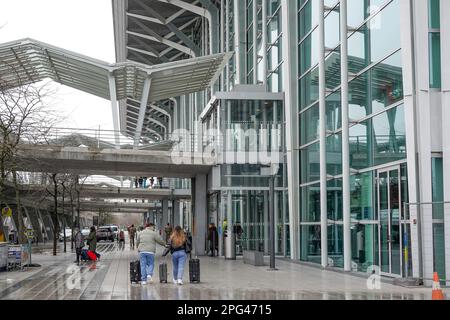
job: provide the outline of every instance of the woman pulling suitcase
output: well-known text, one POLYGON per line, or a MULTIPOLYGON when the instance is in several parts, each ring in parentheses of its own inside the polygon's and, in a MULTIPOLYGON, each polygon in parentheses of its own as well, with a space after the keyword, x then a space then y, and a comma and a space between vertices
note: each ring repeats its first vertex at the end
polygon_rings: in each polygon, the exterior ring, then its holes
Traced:
POLYGON ((187 258, 187 253, 189 253, 191 245, 186 235, 181 227, 177 226, 170 237, 169 241, 170 251, 172 255, 173 269, 173 284, 183 285, 183 280, 184 268, 187 258))

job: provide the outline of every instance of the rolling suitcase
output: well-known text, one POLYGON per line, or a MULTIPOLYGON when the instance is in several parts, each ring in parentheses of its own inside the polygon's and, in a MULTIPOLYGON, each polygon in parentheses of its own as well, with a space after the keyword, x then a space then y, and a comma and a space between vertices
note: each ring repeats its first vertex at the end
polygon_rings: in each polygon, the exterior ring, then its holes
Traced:
POLYGON ((140 261, 133 261, 135 262, 130 262, 130 280, 132 284, 134 283, 138 284, 141 280, 141 274, 140 261))
POLYGON ((190 282, 193 283, 200 283, 200 261, 198 258, 192 259, 192 257, 189 261, 189 274, 190 282))
POLYGON ((167 275, 167 264, 164 260, 159 266, 159 275, 160 283, 165 283, 169 282, 167 280, 168 273, 167 275))
POLYGON ((92 251, 88 251, 87 254, 90 260, 95 261, 98 259, 96 254, 92 251))

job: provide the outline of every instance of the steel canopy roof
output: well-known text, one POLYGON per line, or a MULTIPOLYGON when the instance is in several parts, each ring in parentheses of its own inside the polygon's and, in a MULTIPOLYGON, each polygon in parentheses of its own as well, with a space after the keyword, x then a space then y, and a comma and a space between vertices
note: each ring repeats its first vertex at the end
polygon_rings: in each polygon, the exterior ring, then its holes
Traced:
POLYGON ((35 83, 48 78, 59 83, 110 100, 109 76, 113 76, 116 84, 117 100, 130 99, 142 100, 145 78, 151 78, 151 87, 148 99, 149 102, 163 100, 204 90, 213 84, 219 76, 224 66, 231 57, 233 53, 224 53, 150 66, 130 61, 111 64, 28 38, 11 42, 0 44, 0 90, 6 90, 28 84, 35 83))

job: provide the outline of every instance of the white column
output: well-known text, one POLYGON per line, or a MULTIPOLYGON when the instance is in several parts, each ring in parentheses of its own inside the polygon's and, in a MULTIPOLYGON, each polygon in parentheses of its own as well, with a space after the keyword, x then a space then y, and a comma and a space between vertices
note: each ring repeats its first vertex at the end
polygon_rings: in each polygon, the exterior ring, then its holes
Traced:
MULTIPOLYGON (((443 147, 443 170, 444 192, 444 202, 450 202, 450 125, 449 127, 450 119, 450 62, 448 58, 450 55, 450 33, 450 19, 448 19, 450 12, 450 1, 440 1, 441 16, 441 38, 442 90, 442 125, 443 147)), ((446 275, 446 279, 450 280, 450 204, 446 204, 444 208, 445 240, 445 253, 446 275)))
POLYGON ((349 115, 348 86, 348 34, 347 11, 347 0, 341 0, 340 5, 340 21, 341 43, 341 95, 342 125, 342 149, 343 183, 343 228, 344 250, 344 271, 351 271, 352 254, 351 251, 351 226, 350 203, 350 170, 349 147, 349 115))
POLYGON ((288 183, 289 231, 290 237, 291 259, 299 259, 299 224, 299 176, 298 171, 299 167, 298 132, 298 124, 297 101, 298 95, 297 80, 297 32, 292 32, 290 27, 295 24, 297 18, 296 1, 281 1, 283 41, 282 42, 284 55, 285 59, 283 65, 283 81, 285 85, 285 103, 284 107, 286 124, 285 128, 286 136, 287 167, 288 183))
MULTIPOLYGON (((226 45, 224 37, 225 33, 225 25, 226 27, 225 20, 226 15, 225 12, 225 1, 221 1, 220 16, 220 44, 220 52, 225 52, 229 50, 225 50, 225 45, 226 45)), ((221 86, 220 91, 226 92, 225 91, 225 80, 226 70, 225 68, 222 72, 221 77, 221 86)))
POLYGON ((235 72, 236 70, 235 78, 235 83, 237 84, 241 84, 241 67, 242 69, 241 63, 242 63, 241 59, 241 55, 240 50, 241 52, 240 43, 241 39, 240 38, 240 28, 241 30, 240 15, 242 14, 240 11, 240 0, 234 0, 234 8, 233 12, 234 16, 234 33, 235 55, 235 72))
POLYGON ((150 90, 151 84, 151 79, 149 75, 145 80, 142 94, 140 108, 138 121, 136 129, 134 145, 136 149, 139 144, 139 143, 142 133, 144 120, 146 111, 147 111, 147 107, 150 90))
POLYGON ((178 99, 176 98, 174 98, 174 103, 173 120, 173 130, 175 130, 179 129, 179 110, 178 99))
MULTIPOLYGON (((417 117, 418 121, 416 130, 419 132, 418 139, 419 169, 420 203, 428 203, 432 202, 431 149, 432 142, 431 133, 431 109, 429 83, 429 35, 427 26, 428 24, 428 1, 413 1, 414 9, 414 23, 419 27, 415 28, 415 47, 416 59, 415 63, 417 74, 417 117)), ((432 280, 434 268, 433 263, 434 259, 432 219, 432 205, 421 205, 419 210, 420 216, 422 243, 422 253, 421 257, 423 264, 423 276, 432 280)), ((430 282, 425 283, 430 285, 430 282)))
POLYGON ((169 209, 168 203, 169 205, 169 201, 168 199, 164 199, 163 201, 162 199, 162 229, 164 229, 164 228, 169 221, 169 212, 168 207, 169 209))
POLYGON ((120 134, 119 121, 118 106, 117 99, 116 86, 115 77, 111 74, 109 74, 108 78, 109 82, 110 100, 112 109, 113 125, 115 133, 114 132, 115 138, 116 148, 120 148, 120 134))
POLYGON ((321 253, 322 267, 326 268, 328 265, 328 250, 327 246, 328 244, 327 229, 328 225, 327 216, 327 187, 326 144, 326 103, 325 70, 325 33, 324 10, 324 0, 319 0, 318 12, 319 30, 318 28, 319 38, 319 107, 320 129, 320 189, 321 187, 320 196, 321 220, 321 253))
POLYGON ((257 30, 258 26, 257 7, 257 1, 259 0, 253 0, 252 6, 253 6, 253 58, 253 84, 257 84, 258 80, 257 63, 258 58, 257 45, 257 30))
MULTIPOLYGON (((412 27, 412 17, 411 15, 413 2, 403 1, 400 4, 401 46, 401 52, 402 56, 404 101, 405 111, 405 126, 407 149, 407 160, 409 200, 410 204, 419 201, 418 194, 418 183, 417 156, 417 134, 418 130, 416 126, 416 110, 414 56, 414 47, 411 35, 414 31, 412 27)), ((419 238, 418 225, 411 223, 411 235, 410 233, 413 277, 418 278, 420 269, 419 264, 419 238)), ((411 222, 417 219, 417 212, 416 207, 412 206, 409 209, 411 222)))
MULTIPOLYGON (((226 52, 228 52, 230 47, 230 23, 229 25, 230 8, 229 1, 226 1, 226 6, 225 25, 226 29, 225 32, 226 52)), ((226 78, 225 80, 226 90, 223 91, 229 91, 230 89, 230 82, 229 84, 230 78, 230 61, 228 61, 226 65, 226 78)))

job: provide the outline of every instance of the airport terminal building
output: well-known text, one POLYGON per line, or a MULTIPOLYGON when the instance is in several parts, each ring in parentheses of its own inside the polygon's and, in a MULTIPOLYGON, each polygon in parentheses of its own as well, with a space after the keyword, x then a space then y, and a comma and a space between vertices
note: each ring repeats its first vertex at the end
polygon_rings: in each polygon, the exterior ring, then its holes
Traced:
MULTIPOLYGON (((450 112, 446 106, 450 106, 450 65, 442 58, 450 55, 450 36, 450 2, 440 0, 197 0, 112 0, 117 62, 131 61, 152 65, 225 52, 234 52, 233 56, 222 69, 219 80, 205 91, 161 101, 149 101, 144 109, 133 98, 120 101, 119 128, 125 135, 135 137, 137 133, 142 141, 164 141, 183 129, 195 136, 205 136, 215 147, 215 156, 221 159, 208 173, 191 180, 177 180, 177 188, 191 188, 194 195, 191 207, 178 201, 175 210, 182 210, 180 215, 172 214, 171 221, 187 226, 198 234, 205 234, 207 223, 215 223, 219 228, 221 254, 230 259, 246 250, 269 251, 269 208, 270 182, 274 182, 275 232, 275 250, 277 255, 304 262, 356 272, 374 269, 389 277, 409 277, 431 279, 435 270, 442 279, 450 279, 450 112), (260 139, 267 141, 277 158, 268 165, 249 159, 260 139), (256 133, 257 141, 251 141, 249 132, 256 133)), ((168 79, 166 86, 192 92, 194 81, 181 83, 168 79)), ((199 237, 196 247, 207 247, 199 237)))

